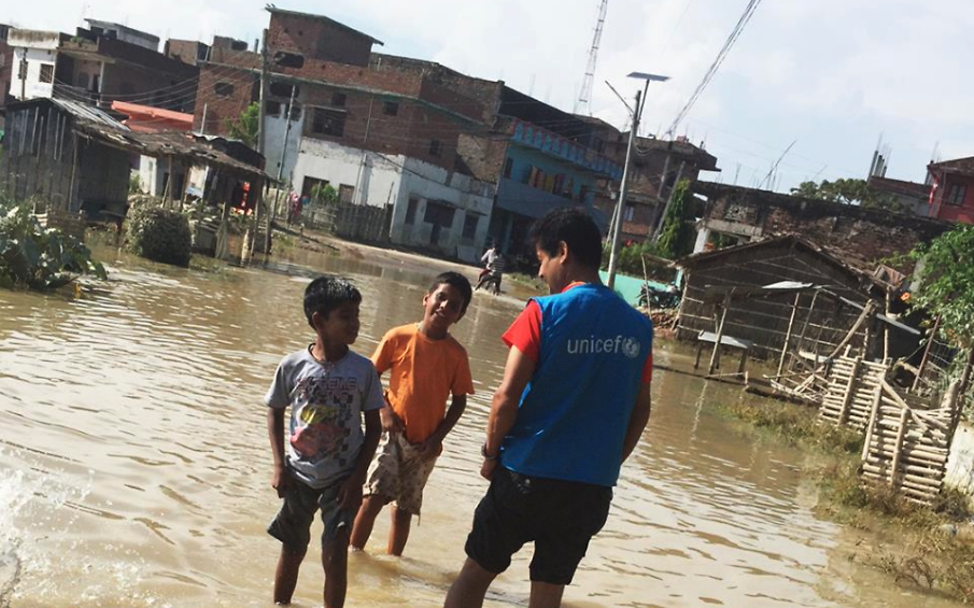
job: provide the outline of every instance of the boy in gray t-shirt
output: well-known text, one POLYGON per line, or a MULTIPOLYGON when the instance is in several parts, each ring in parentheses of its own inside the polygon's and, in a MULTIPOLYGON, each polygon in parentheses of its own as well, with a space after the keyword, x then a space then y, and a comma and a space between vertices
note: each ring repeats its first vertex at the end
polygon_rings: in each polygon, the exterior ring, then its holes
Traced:
POLYGON ((358 338, 361 295, 348 281, 323 276, 310 283, 305 291, 304 308, 309 323, 316 331, 316 341, 307 348, 285 357, 279 365, 272 385, 266 396, 269 435, 274 461, 272 485, 285 503, 267 531, 283 543, 275 578, 274 602, 289 605, 296 585, 299 568, 310 542, 310 526, 318 509, 325 527, 322 537, 322 559, 325 571, 324 604, 326 608, 341 608, 344 604, 347 574, 347 551, 352 523, 362 500, 362 487, 381 434, 379 411, 384 405, 380 381, 371 361, 347 348, 358 338), (285 412, 289 405, 291 410, 286 456, 284 424, 285 412), (361 429, 364 414, 365 432, 361 429))

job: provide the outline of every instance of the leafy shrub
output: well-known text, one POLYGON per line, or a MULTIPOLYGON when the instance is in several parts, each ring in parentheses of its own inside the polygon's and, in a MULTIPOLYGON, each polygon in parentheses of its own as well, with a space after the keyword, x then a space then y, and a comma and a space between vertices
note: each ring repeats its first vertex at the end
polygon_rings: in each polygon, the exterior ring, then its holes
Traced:
POLYGON ((42 228, 29 205, 8 200, 0 200, 0 286, 25 286, 32 289, 43 290, 55 289, 71 282, 80 274, 90 273, 102 279, 108 278, 102 264, 92 260, 90 250, 78 239, 55 228, 42 228))
POLYGON ((129 235, 129 246, 136 254, 154 261, 188 268, 191 255, 192 235, 188 220, 184 215, 178 212, 148 205, 141 205, 133 208, 130 214, 129 235))

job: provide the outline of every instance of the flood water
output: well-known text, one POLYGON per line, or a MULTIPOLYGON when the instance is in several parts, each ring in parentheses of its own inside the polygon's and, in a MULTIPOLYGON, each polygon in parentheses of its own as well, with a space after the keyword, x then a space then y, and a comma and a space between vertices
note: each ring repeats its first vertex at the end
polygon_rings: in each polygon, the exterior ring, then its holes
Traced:
MULTIPOLYGON (((0 292, 0 607, 268 607, 279 544, 263 532, 279 503, 269 484, 271 469, 262 397, 281 357, 314 339, 301 312, 301 295, 309 276, 327 271, 351 277, 363 293, 361 334, 354 349, 368 355, 387 328, 419 319, 424 286, 437 271, 300 253, 287 265, 207 273, 170 269, 101 250, 112 271, 110 280, 79 296, 0 292)), ((815 492, 801 477, 802 453, 756 436, 715 411, 715 404, 745 398, 737 388, 658 371, 653 384, 654 409, 649 428, 624 470, 606 529, 596 538, 564 602, 568 607, 808 606, 939 607, 953 604, 905 593, 884 576, 848 561, 853 539, 839 527, 814 517, 815 492)), ((349 607, 438 607, 463 558, 463 545, 474 507, 487 486, 479 477, 479 454, 490 396, 501 375, 505 351, 498 337, 522 306, 516 299, 479 294, 454 333, 468 349, 478 393, 448 443, 427 489, 422 521, 414 528, 403 560, 382 555, 388 525, 384 512, 366 554, 351 555, 349 607)), ((494 585, 487 606, 526 606, 528 549, 494 585)), ((320 606, 322 576, 314 542, 294 597, 296 606, 320 606)), ((657 362, 684 365, 688 357, 678 349, 658 344, 657 362)))

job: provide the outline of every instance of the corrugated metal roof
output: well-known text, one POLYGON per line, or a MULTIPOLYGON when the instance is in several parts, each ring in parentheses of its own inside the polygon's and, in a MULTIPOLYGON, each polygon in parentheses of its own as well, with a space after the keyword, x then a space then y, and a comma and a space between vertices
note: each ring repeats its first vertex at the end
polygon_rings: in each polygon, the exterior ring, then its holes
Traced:
POLYGON ((83 121, 102 126, 116 128, 123 131, 130 131, 127 127, 106 112, 96 107, 80 103, 72 100, 60 98, 52 98, 49 100, 59 107, 83 121))

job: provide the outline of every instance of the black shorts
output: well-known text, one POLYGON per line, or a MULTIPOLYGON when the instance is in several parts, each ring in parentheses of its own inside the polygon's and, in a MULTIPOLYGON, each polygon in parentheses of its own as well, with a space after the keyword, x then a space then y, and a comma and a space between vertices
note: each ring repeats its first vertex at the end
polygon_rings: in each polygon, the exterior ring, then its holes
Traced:
POLYGON ((612 488, 582 483, 523 476, 502 467, 497 467, 489 489, 475 511, 473 526, 465 545, 466 554, 484 569, 499 574, 510 566, 512 556, 527 542, 535 542, 535 553, 529 568, 531 581, 565 585, 571 583, 574 573, 587 550, 590 539, 601 530, 606 521, 612 497, 612 488))
POLYGON ((338 506, 337 498, 345 479, 321 489, 315 489, 292 477, 290 485, 286 491, 281 509, 268 527, 267 532, 280 541, 290 551, 296 553, 304 553, 310 543, 311 537, 310 531, 316 512, 319 512, 324 528, 321 539, 322 547, 336 540, 340 531, 350 532, 356 511, 342 511, 338 506))

